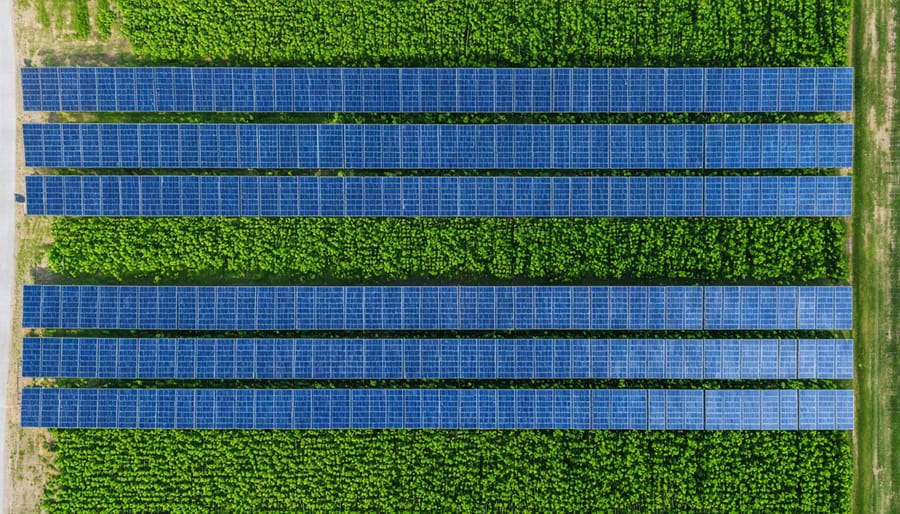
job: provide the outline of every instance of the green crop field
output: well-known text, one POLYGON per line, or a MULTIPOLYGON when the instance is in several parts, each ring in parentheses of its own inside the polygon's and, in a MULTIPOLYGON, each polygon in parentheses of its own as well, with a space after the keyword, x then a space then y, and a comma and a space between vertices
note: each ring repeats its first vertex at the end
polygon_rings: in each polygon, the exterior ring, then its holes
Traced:
MULTIPOLYGON (((53 468, 41 505, 49 512, 487 512, 849 512, 853 503, 853 440, 843 432, 457 431, 139 431, 53 430, 48 456, 53 468)), ((34 262, 40 282, 92 284, 467 284, 846 284, 850 273, 845 220, 814 218, 703 219, 461 219, 57 218, 33 238, 44 244, 34 262)), ((850 0, 672 0, 604 1, 340 0, 103 0, 83 19, 87 3, 41 2, 26 7, 47 18, 47 30, 69 18, 71 37, 82 39, 97 31, 89 52, 103 52, 106 37, 125 36, 131 53, 115 54, 117 62, 145 65, 425 66, 846 66, 851 9, 850 0)), ((123 114, 63 114, 63 121, 406 122, 531 123, 838 121, 836 114, 664 115, 289 115, 123 114)), ((646 387, 646 381, 579 382, 579 387, 646 387)), ((661 387, 720 388, 722 382, 665 382, 661 387)), ((834 384, 767 382, 753 387, 828 387, 834 384)), ((762 170, 770 174, 834 174, 835 170, 762 170)), ((300 387, 334 387, 333 382, 303 383, 300 387)), ((451 387, 476 387, 481 384, 453 382, 451 387)), ((91 386, 123 386, 112 381, 91 386)))
POLYGON ((277 284, 417 282, 490 283, 527 280, 542 283, 593 283, 625 278, 648 280, 729 281, 754 280, 784 283, 846 279, 847 264, 843 249, 844 228, 840 220, 791 218, 727 219, 486 219, 330 219, 300 218, 278 219, 177 218, 161 219, 64 218, 54 222, 50 263, 52 271, 81 279, 107 278, 129 282, 164 281, 171 284, 192 280, 201 283, 264 281, 277 284))

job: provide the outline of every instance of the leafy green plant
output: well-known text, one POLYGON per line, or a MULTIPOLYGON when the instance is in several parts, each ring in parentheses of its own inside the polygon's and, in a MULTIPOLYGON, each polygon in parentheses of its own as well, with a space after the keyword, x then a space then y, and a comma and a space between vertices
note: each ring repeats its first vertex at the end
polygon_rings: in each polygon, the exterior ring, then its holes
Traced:
POLYGON ((345 283, 439 283, 504 283, 527 280, 531 283, 595 283, 619 279, 702 281, 731 281, 756 280, 780 283, 846 279, 847 265, 842 246, 844 228, 840 220, 792 218, 722 219, 552 219, 530 218, 500 219, 230 218, 58 218, 53 224, 54 243, 50 256, 51 270, 83 281, 109 278, 126 281, 176 283, 190 282, 345 283))
POLYGON ((50 512, 152 511, 181 512, 239 511, 414 512, 445 510, 449 504, 454 512, 480 512, 502 510, 513 512, 664 511, 746 512, 799 510, 805 512, 848 512, 852 474, 851 446, 846 436, 836 432, 452 431, 154 431, 148 430, 94 431, 56 430, 61 473, 51 479, 45 504, 50 512))
POLYGON ((103 39, 108 38, 112 33, 112 26, 117 18, 116 12, 111 9, 110 0, 97 0, 97 7, 96 24, 98 32, 103 39))
POLYGON ((83 40, 88 38, 91 33, 90 12, 88 7, 87 0, 78 0, 73 2, 71 7, 72 11, 72 21, 75 32, 75 38, 83 40))
POLYGON ((252 0, 225 3, 218 0, 120 0, 124 33, 139 55, 157 61, 203 62, 208 59, 253 65, 385 66, 798 66, 845 64, 849 16, 848 0, 778 0, 756 3, 733 0, 683 0, 608 2, 597 0, 504 0, 485 2, 462 0, 431 1, 339 0, 324 2, 299 2, 288 0, 252 0))

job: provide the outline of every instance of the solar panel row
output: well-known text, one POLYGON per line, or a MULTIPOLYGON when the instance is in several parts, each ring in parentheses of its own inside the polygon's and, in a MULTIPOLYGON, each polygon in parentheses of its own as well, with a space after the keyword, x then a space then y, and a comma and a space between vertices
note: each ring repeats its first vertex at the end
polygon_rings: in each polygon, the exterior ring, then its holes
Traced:
POLYGON ((318 390, 188 389, 80 389, 24 388, 22 398, 22 427, 180 429, 501 429, 726 430, 853 430, 853 390, 572 390, 322 389, 318 390))
POLYGON ((169 287, 25 285, 22 322, 25 328, 208 330, 362 330, 385 329, 408 330, 436 329, 447 330, 563 329, 586 330, 763 330, 768 329, 849 330, 851 326, 851 287, 529 287, 169 287))
POLYGON ((741 330, 754 329, 764 326, 769 328, 810 330, 819 329, 834 329, 849 330, 851 326, 851 297, 850 288, 833 288, 801 287, 798 294, 790 288, 725 287, 712 286, 704 288, 704 327, 709 330, 741 330))
POLYGON ((111 379, 555 379, 576 378, 599 379, 794 379, 798 378, 853 379, 852 340, 824 340, 614 339, 194 339, 24 338, 21 374, 26 377, 58 377, 111 379))
POLYGON ((784 391, 748 390, 733 391, 721 390, 710 390, 705 392, 705 426, 707 430, 764 430, 782 428, 805 430, 849 430, 853 428, 854 403, 853 390, 804 390, 788 392, 784 391))
POLYGON ((377 169, 625 169, 835 168, 852 166, 852 124, 611 125, 440 125, 238 124, 23 124, 26 167, 234 168, 377 169))
POLYGON ((362 177, 148 176, 26 176, 27 213, 33 215, 96 216, 442 216, 458 217, 479 216, 499 217, 526 216, 621 216, 644 217, 705 216, 847 216, 851 215, 852 181, 850 177, 515 177, 362 177))
POLYGON ((561 68, 557 69, 423 68, 21 68, 25 111, 257 112, 691 112, 780 112, 851 111, 853 88, 853 68, 561 68))
POLYGON ((798 379, 815 378, 828 376, 838 379, 853 379, 853 347, 852 340, 803 340, 799 340, 798 363, 798 379))

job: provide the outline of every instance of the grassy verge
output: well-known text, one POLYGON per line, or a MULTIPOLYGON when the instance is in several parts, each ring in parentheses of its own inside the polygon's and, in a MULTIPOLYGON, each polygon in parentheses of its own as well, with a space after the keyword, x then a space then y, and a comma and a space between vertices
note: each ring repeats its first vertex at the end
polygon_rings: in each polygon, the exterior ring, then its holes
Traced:
POLYGON ((890 0, 867 0, 854 4, 853 39, 853 63, 856 69, 856 96, 855 213, 853 227, 853 279, 855 286, 857 377, 857 396, 855 489, 854 510, 861 513, 896 512, 897 504, 892 492, 899 479, 895 449, 900 442, 898 410, 893 409, 897 345, 896 334, 900 320, 893 297, 898 292, 893 284, 898 256, 893 254, 893 247, 898 235, 893 219, 900 206, 900 201, 891 195, 898 169, 891 159, 890 143, 893 125, 893 107, 897 92, 893 89, 895 56, 892 38, 897 2, 890 0))

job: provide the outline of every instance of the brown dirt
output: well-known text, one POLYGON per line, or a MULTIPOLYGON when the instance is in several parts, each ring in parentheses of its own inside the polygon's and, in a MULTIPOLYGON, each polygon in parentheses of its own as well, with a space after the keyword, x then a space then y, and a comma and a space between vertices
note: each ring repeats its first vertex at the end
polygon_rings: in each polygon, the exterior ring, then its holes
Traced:
MULTIPOLYGON (((36 10, 33 6, 24 7, 20 4, 15 7, 14 18, 14 26, 18 28, 17 41, 19 55, 24 57, 24 64, 30 66, 54 65, 69 66, 111 65, 118 64, 122 56, 131 53, 130 46, 114 25, 111 37, 101 42, 94 34, 86 40, 76 40, 72 38, 74 31, 58 27, 56 22, 45 28, 39 23, 36 10)), ((96 12, 96 2, 89 2, 91 14, 96 12)))

